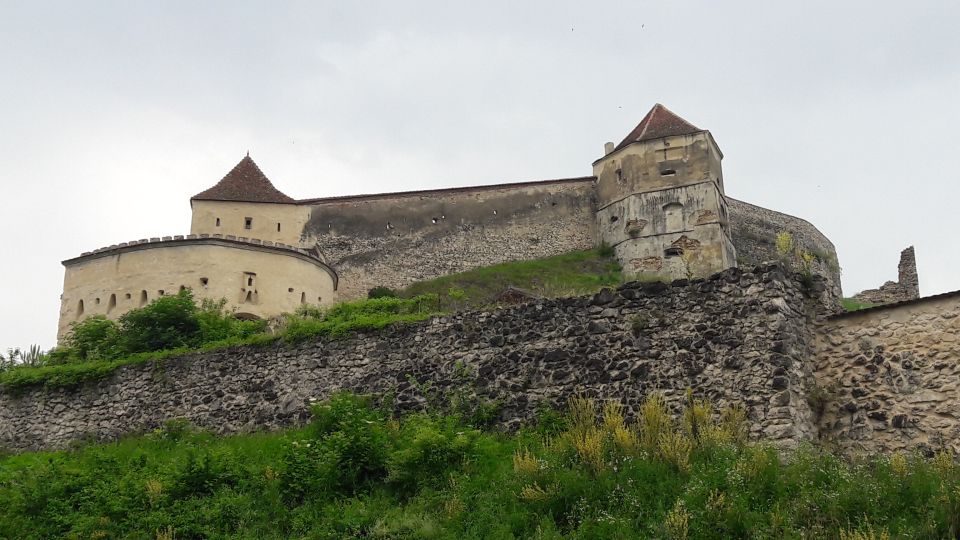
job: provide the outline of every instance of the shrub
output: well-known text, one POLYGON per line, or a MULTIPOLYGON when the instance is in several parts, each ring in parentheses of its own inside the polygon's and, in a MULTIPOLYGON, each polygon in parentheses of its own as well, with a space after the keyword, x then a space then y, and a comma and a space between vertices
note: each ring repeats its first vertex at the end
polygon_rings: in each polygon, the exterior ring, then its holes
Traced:
POLYGON ((145 352, 196 346, 200 344, 200 323, 197 317, 198 310, 191 291, 184 288, 176 294, 158 298, 143 308, 131 310, 119 318, 122 348, 128 353, 145 352))
POLYGON ((71 324, 71 329, 64 342, 66 349, 65 360, 73 359, 90 360, 113 358, 120 352, 120 329, 116 323, 102 315, 96 315, 71 324))
POLYGON ((412 419, 405 424, 398 450, 393 452, 388 461, 389 474, 387 480, 402 492, 408 494, 426 486, 437 486, 447 475, 451 469, 458 468, 473 452, 479 432, 475 430, 465 429, 449 419, 445 421, 432 419, 425 416, 419 416, 412 419))
POLYGON ((397 297, 397 293, 393 289, 383 286, 377 286, 369 290, 367 295, 368 299, 372 299, 390 297, 390 298, 397 297))
POLYGON ((384 420, 380 412, 373 408, 369 398, 346 394, 336 394, 329 401, 313 406, 313 418, 307 438, 291 442, 284 453, 280 478, 285 497, 292 501, 302 500, 308 493, 351 494, 384 477, 387 471, 386 464, 389 449, 384 420))

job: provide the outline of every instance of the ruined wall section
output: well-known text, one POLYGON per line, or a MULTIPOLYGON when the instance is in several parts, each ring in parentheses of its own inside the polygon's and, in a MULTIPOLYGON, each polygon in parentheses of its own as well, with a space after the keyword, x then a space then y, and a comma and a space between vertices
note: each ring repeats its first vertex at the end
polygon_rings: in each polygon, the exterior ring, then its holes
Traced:
POLYGON ((898 282, 889 281, 877 289, 864 290, 853 297, 856 301, 876 304, 887 304, 917 299, 920 297, 919 290, 919 284, 914 247, 910 246, 901 252, 898 268, 898 282))
POLYGON ((647 395, 662 393, 675 413, 681 409, 687 387, 718 405, 741 404, 747 409, 750 435, 787 447, 816 437, 807 396, 812 385, 803 292, 798 282, 784 276, 779 267, 767 266, 745 272, 734 268, 697 282, 631 283, 592 296, 538 301, 493 312, 471 312, 333 341, 322 339, 297 345, 235 348, 122 367, 107 379, 67 389, 37 387, 17 393, 0 390, 0 447, 21 450, 64 447, 83 438, 106 440, 149 429, 176 417, 221 434, 285 427, 308 419, 310 398, 323 398, 340 390, 396 396, 396 405, 403 410, 422 408, 426 383, 440 393, 464 388, 481 399, 501 401, 500 425, 509 429, 534 418, 540 406, 562 407, 574 393, 619 401, 634 415, 647 395))
POLYGON ((897 450, 934 452, 944 447, 960 454, 960 302, 960 291, 922 299, 911 303, 852 312, 828 320, 820 330, 815 375, 819 389, 817 395, 823 409, 819 424, 821 438, 849 451, 897 450))
POLYGON ((838 299, 842 297, 839 262, 835 248, 831 241, 814 226, 805 220, 731 198, 726 197, 731 235, 736 252, 738 266, 751 266, 779 259, 776 247, 776 235, 783 231, 789 232, 800 247, 813 254, 816 258, 813 264, 813 273, 827 278, 833 295, 838 299))
POLYGON ((312 207, 310 219, 303 231, 305 245, 316 244, 328 263, 336 269, 341 278, 340 299, 364 298, 368 290, 376 286, 402 288, 414 282, 508 261, 536 259, 595 246, 595 205, 592 176, 574 179, 441 190, 300 201, 312 207))

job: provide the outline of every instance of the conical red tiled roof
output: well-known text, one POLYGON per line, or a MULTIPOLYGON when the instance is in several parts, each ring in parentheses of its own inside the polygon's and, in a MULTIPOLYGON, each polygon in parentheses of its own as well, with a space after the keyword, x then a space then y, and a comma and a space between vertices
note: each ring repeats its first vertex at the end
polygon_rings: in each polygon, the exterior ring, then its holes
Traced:
POLYGON ((251 202, 272 203, 295 203, 295 200, 276 189, 252 159, 247 155, 224 177, 214 186, 194 196, 190 200, 205 200, 251 202))
POLYGON ((616 146, 615 151, 633 142, 655 139, 671 136, 684 135, 703 131, 678 116, 661 104, 657 103, 644 117, 638 125, 616 146))

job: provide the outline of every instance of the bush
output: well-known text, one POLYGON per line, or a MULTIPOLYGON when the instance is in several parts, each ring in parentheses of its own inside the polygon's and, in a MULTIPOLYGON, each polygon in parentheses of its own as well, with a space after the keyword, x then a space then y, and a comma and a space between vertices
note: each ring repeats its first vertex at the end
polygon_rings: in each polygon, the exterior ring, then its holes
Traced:
POLYGON ((388 297, 392 298, 397 297, 397 293, 393 290, 387 287, 383 286, 378 286, 373 288, 368 291, 368 299, 383 298, 388 297))
POLYGON ((200 323, 197 317, 197 307, 190 289, 182 289, 175 295, 161 297, 142 308, 132 310, 122 315, 119 320, 122 345, 126 353, 145 352, 196 346, 200 344, 200 323))
POLYGON ((285 451, 281 473, 281 484, 285 498, 290 501, 301 501, 310 494, 351 494, 385 477, 388 452, 388 440, 384 420, 380 412, 372 407, 369 399, 349 394, 337 394, 327 402, 313 407, 313 420, 307 433, 308 437, 291 442, 285 451))
POLYGON ((82 360, 92 360, 112 358, 116 356, 120 349, 119 337, 120 333, 119 326, 113 321, 102 315, 96 315, 71 324, 71 330, 64 342, 66 351, 65 360, 71 357, 82 360))
POLYGON ((406 495, 428 486, 437 487, 445 480, 451 469, 458 469, 474 452, 479 431, 464 428, 450 418, 438 420, 419 415, 408 420, 404 426, 397 450, 391 454, 388 463, 389 474, 386 480, 406 495))

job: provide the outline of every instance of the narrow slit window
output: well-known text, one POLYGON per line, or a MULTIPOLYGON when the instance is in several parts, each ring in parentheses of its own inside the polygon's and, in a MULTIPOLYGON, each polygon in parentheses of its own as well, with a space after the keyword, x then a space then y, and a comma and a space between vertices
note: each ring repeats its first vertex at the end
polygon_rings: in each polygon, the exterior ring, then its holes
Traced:
POLYGON ((220 219, 219 217, 215 219, 215 226, 218 227, 220 226, 220 219))
POLYGON ((302 304, 306 304, 306 296, 305 292, 302 292, 301 295, 300 303, 302 304))
POLYGON ((82 299, 78 302, 76 313, 76 318, 77 318, 81 317, 84 313, 84 303, 82 299))
POLYGON ((278 222, 277 225, 277 232, 281 232, 281 223, 278 222))
POLYGON ((252 227, 252 223, 253 219, 250 217, 245 217, 244 220, 244 228, 248 230, 253 228, 252 227))
POLYGON ((148 294, 146 290, 142 290, 140 294, 139 305, 139 307, 142 307, 147 304, 148 300, 148 294))
POLYGON ((117 301, 116 296, 116 294, 111 294, 109 299, 108 302, 107 309, 107 313, 110 313, 116 306, 117 301))

